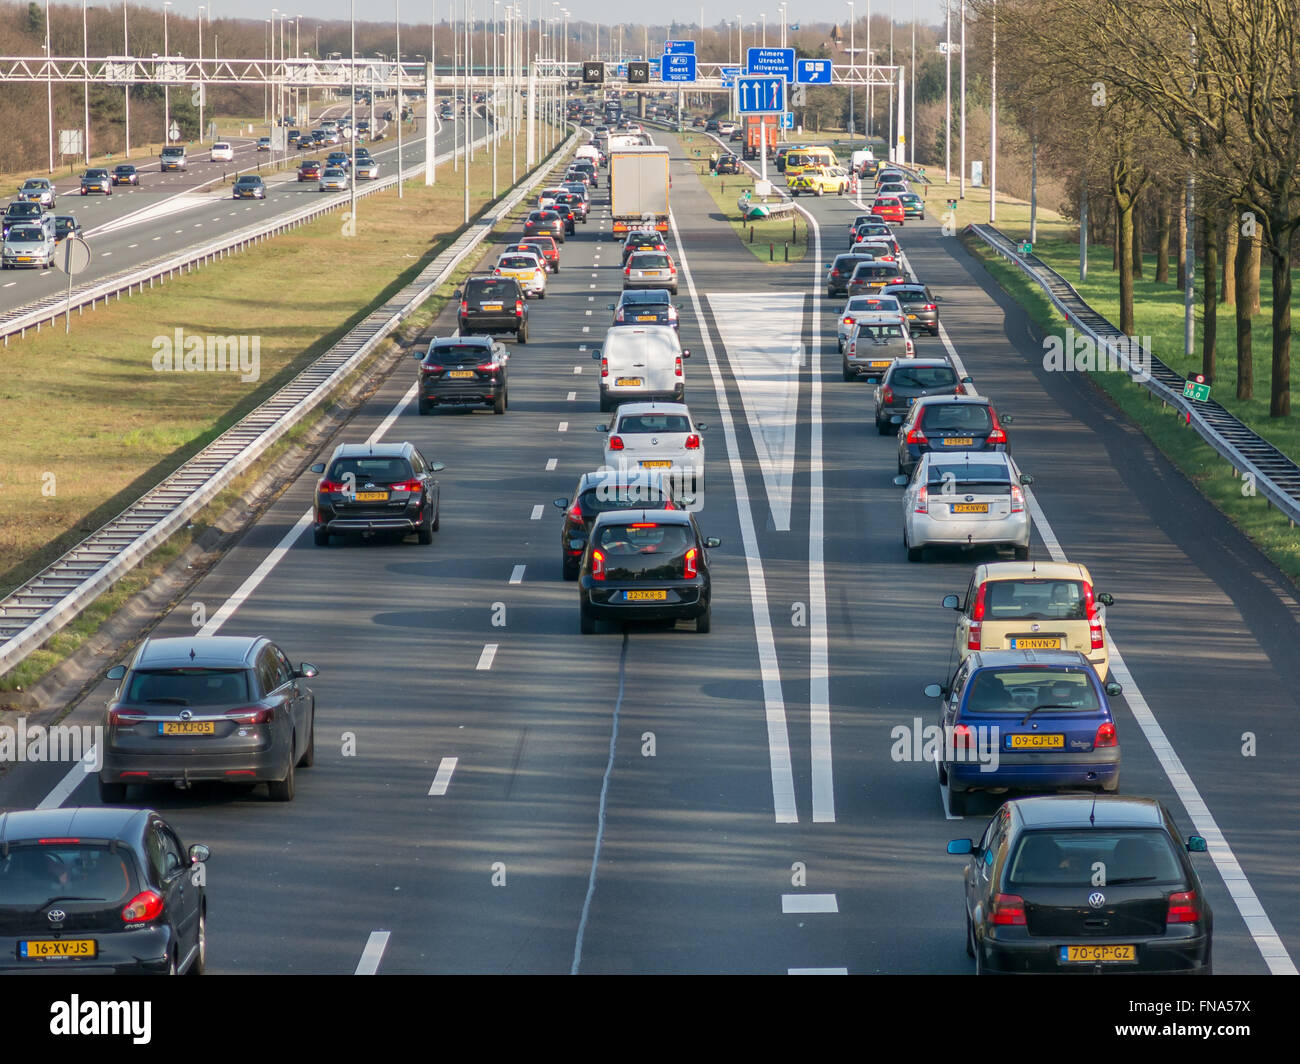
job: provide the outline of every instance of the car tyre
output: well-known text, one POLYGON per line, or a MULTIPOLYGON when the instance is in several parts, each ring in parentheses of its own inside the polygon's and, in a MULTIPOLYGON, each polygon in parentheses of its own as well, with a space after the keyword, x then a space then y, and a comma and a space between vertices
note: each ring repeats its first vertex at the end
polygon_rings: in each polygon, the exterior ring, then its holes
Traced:
POLYGON ((309 735, 306 747, 303 753, 297 763, 299 767, 312 767, 314 763, 314 704, 309 717, 309 735))
POLYGON ((537 297, 540 301, 540 299, 545 299, 546 295, 546 291, 544 289, 540 292, 539 292, 537 297))
POLYGON ((884 436, 889 435, 892 428, 892 423, 888 422, 881 422, 877 418, 876 425, 879 435, 884 436))
POLYGON ((581 634, 588 635, 595 634, 596 630, 596 620, 584 609, 580 607, 580 630, 581 634))
POLYGON ((602 394, 599 400, 599 408, 601 412, 608 412, 614 408, 611 402, 606 396, 602 394))
MULTIPOLYGON (((295 792, 295 762, 291 755, 287 772, 283 780, 267 782, 269 800, 276 802, 288 802, 293 800, 295 792)), ((291 735, 291 750, 294 739, 291 735)))
POLYGON ((966 941, 965 946, 967 955, 973 959, 976 955, 973 924, 969 912, 966 913, 966 941))
POLYGON ((434 404, 424 398, 420 398, 417 405, 418 415, 426 415, 431 414, 434 408, 434 404))
POLYGON ((431 523, 431 529, 434 533, 440 531, 440 505, 435 510, 434 517, 431 523))
POLYGON ((314 531, 314 544, 319 547, 324 547, 329 545, 330 541, 330 534, 327 529, 317 528, 314 531))
POLYGON ((850 368, 847 361, 842 361, 842 376, 844 381, 852 381, 856 375, 854 373, 850 368))
POLYGON ((528 341, 528 331, 526 325, 519 328, 516 332, 516 342, 522 345, 526 345, 528 341))
POLYGON ((195 957, 186 973, 187 975, 198 976, 205 974, 206 968, 206 908, 201 906, 198 918, 196 942, 197 951, 195 957))
POLYGON ((504 391, 499 391, 496 396, 493 405, 493 411, 494 415, 504 415, 506 408, 506 399, 504 391))
POLYGON ((695 631, 699 634, 706 634, 710 632, 711 628, 711 602, 702 614, 696 618, 695 625, 695 631))
POLYGON ((432 545, 434 536, 433 535, 432 521, 430 521, 428 527, 422 527, 416 530, 417 540, 420 545, 432 545))
POLYGON ((98 786, 100 802, 104 804, 119 804, 125 802, 127 785, 122 783, 107 783, 100 779, 98 786))
POLYGON ((1030 554, 1030 546, 1026 545, 1022 547, 1017 545, 1014 549, 1014 554, 1015 560, 1020 561, 1029 560, 1030 554))
POLYGON ((564 559, 562 562, 562 575, 564 580, 568 581, 572 581, 577 579, 581 568, 577 562, 570 562, 564 559))
POLYGON ((955 816, 963 816, 967 814, 969 807, 969 792, 962 790, 956 790, 949 788, 949 812, 955 816))

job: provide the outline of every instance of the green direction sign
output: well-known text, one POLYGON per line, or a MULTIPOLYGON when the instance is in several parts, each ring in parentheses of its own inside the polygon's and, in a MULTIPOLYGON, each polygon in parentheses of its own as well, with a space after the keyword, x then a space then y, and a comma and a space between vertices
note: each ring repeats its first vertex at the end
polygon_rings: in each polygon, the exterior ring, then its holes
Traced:
POLYGON ((1023 241, 1020 245, 1020 253, 1024 255, 1032 254, 1032 243, 1028 241, 1023 241))
POLYGON ((955 198, 947 199, 947 206, 949 210, 956 210, 957 206, 957 201, 955 198))
POLYGON ((1183 392, 1183 396, 1198 402, 1205 402, 1209 400, 1211 388, 1210 384, 1200 383, 1190 379, 1185 381, 1183 392))

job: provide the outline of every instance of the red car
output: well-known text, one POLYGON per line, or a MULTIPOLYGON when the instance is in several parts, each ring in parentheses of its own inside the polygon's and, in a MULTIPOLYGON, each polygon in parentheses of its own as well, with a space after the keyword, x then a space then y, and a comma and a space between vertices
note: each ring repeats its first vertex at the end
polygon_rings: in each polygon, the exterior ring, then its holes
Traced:
POLYGON ((871 205, 871 212, 878 215, 888 223, 903 226, 905 219, 904 209, 901 201, 896 197, 884 197, 875 199, 871 205))
POLYGON ((520 246, 526 250, 534 250, 542 253, 544 263, 550 272, 557 272, 560 266, 559 246, 552 236, 525 236, 520 242, 520 246))
POLYGON ((321 164, 317 161, 308 160, 301 163, 298 170, 298 181, 319 180, 321 175, 321 164))

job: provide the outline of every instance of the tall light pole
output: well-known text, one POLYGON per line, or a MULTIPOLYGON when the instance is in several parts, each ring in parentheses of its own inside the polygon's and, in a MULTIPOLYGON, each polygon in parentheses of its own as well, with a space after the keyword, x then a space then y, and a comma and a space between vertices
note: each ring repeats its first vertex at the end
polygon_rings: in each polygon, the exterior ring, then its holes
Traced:
POLYGON ((84 113, 84 143, 85 160, 88 166, 90 162, 90 120, 89 109, 88 44, 87 15, 86 0, 82 0, 83 16, 83 91, 84 113))
POLYGON ((966 183, 966 80, 965 0, 961 0, 960 13, 960 131, 960 161, 959 198, 965 199, 966 183))
POLYGON ((762 24, 761 45, 766 48, 766 20, 767 16, 766 13, 761 13, 760 16, 762 24))
POLYGON ((46 0, 45 9, 45 42, 44 46, 47 78, 47 112, 49 163, 49 173, 53 173, 54 167, 54 142, 52 97, 51 40, 50 29, 49 0, 46 0))
POLYGON ((912 166, 915 166, 915 124, 916 90, 915 80, 916 70, 916 0, 913 0, 912 23, 911 60, 910 110, 909 143, 908 158, 912 166))
MULTIPOLYGON (((356 71, 356 43, 355 0, 350 0, 350 114, 355 137, 356 71)), ((351 174, 349 179, 350 207, 349 221, 352 235, 357 235, 357 206, 355 174, 351 174)), ((372 84, 372 100, 374 97, 374 89, 372 84)))
POLYGON ((171 67, 170 60, 167 12, 173 0, 164 0, 164 102, 165 106, 164 123, 164 143, 169 144, 171 139, 170 134, 171 126, 169 96, 169 87, 171 67))
POLYGON ((951 62, 952 46, 951 23, 951 0, 945 0, 946 36, 945 67, 945 164, 946 182, 951 183, 951 62))
POLYGON ((783 1, 779 6, 781 15, 781 47, 784 48, 787 46, 787 2, 783 1))
MULTIPOLYGON (((403 199, 403 187, 402 176, 403 172, 402 155, 402 109, 403 105, 402 74, 400 40, 400 0, 395 0, 396 44, 396 64, 398 132, 397 145, 398 194, 399 199, 403 199)), ((355 123, 353 129, 353 158, 355 162, 356 148, 355 123)))
POLYGON ((850 44, 849 48, 850 64, 850 107, 848 129, 850 139, 854 135, 855 127, 855 119, 854 86, 853 82, 856 78, 856 51, 854 45, 855 23, 855 5, 854 0, 848 0, 847 5, 850 11, 849 27, 850 31, 850 44))
MULTIPOLYGON (((128 78, 124 86, 125 141, 125 155, 129 159, 130 151, 130 94, 131 83, 128 78)), ((129 44, 128 12, 126 0, 123 0, 124 32, 124 48, 123 55, 129 59, 130 55, 129 44)), ((128 74, 133 73, 133 64, 128 64, 128 74)))
POLYGON ((469 56, 468 43, 470 38, 469 29, 471 11, 470 0, 464 0, 465 30, 466 47, 463 53, 464 62, 465 108, 466 121, 465 138, 466 147, 463 172, 463 199, 464 223, 468 224, 470 218, 469 197, 469 145, 471 137, 470 117, 472 113, 472 92, 469 86, 469 56))
POLYGON ((989 199, 989 224, 994 223, 996 215, 996 172, 997 150, 997 92, 996 69, 996 0, 994 0, 992 12, 991 61, 990 156, 989 199))
POLYGON ((426 187, 435 184, 435 134, 436 122, 435 115, 436 89, 435 85, 436 69, 436 0, 431 0, 431 35, 429 63, 426 69, 425 180, 426 187))
POLYGON ((871 67, 874 62, 874 55, 871 48, 871 0, 867 0, 867 8, 866 29, 867 33, 866 44, 866 52, 868 59, 867 97, 867 133, 868 145, 872 136, 874 125, 874 102, 871 67))
POLYGON ((493 0, 492 26, 493 30, 491 109, 492 119, 491 123, 492 149, 492 197, 494 201, 497 197, 497 131, 499 115, 498 106, 498 57, 499 15, 500 0, 493 0))
POLYGON ((199 70, 199 135, 201 140, 205 136, 204 111, 206 86, 203 77, 202 58, 203 60, 202 39, 203 17, 206 8, 201 4, 198 8, 198 48, 199 70))
POLYGON ((269 125, 270 115, 270 65, 271 47, 270 43, 271 19, 264 19, 264 57, 265 69, 264 86, 264 122, 269 125))

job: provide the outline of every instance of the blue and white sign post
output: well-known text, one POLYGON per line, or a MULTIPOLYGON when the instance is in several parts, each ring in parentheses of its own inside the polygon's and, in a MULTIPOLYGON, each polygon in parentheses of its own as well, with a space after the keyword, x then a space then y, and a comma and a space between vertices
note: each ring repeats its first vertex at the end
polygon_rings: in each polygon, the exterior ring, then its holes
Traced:
MULTIPOLYGON (((783 115, 786 110, 785 100, 787 79, 782 76, 760 76, 748 75, 737 79, 738 112, 743 117, 749 115, 783 115)), ((761 177, 766 186, 767 181, 766 164, 766 131, 763 120, 760 116, 761 177)))
POLYGON ((797 60, 796 79, 798 84, 824 84, 828 85, 832 83, 832 63, 830 59, 802 59, 797 60))
POLYGON ((779 48, 751 47, 747 50, 746 75, 778 75, 789 81, 795 81, 795 53, 793 48, 779 48))
POLYGON ((664 53, 660 67, 662 81, 666 83, 694 83, 697 79, 696 55, 688 53, 664 53))
POLYGON ((668 55, 695 54, 695 42, 691 40, 683 40, 679 41, 665 41, 664 54, 668 55))

